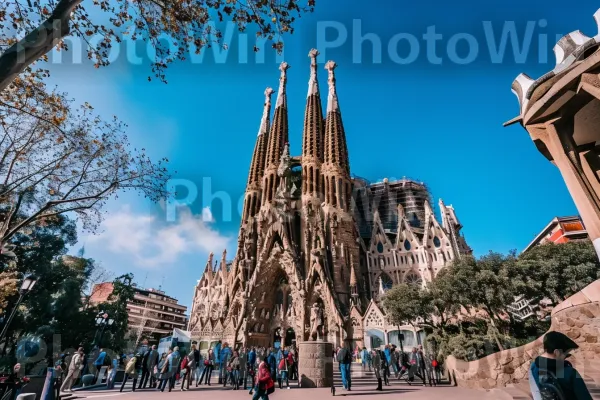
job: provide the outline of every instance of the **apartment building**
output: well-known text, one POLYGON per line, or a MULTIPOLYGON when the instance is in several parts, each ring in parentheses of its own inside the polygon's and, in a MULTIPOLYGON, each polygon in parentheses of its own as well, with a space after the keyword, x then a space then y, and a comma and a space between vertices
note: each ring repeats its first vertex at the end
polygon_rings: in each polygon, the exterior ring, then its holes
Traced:
MULTIPOLYGON (((179 304, 175 298, 169 296, 163 291, 151 288, 147 289, 134 287, 135 291, 134 298, 127 303, 129 332, 131 338, 139 344, 158 344, 161 338, 172 334, 174 328, 185 330, 188 323, 186 313, 187 307, 179 304)), ((113 286, 111 282, 106 282, 95 285, 92 289, 90 301, 92 304, 96 304, 107 301, 113 290, 113 286)))

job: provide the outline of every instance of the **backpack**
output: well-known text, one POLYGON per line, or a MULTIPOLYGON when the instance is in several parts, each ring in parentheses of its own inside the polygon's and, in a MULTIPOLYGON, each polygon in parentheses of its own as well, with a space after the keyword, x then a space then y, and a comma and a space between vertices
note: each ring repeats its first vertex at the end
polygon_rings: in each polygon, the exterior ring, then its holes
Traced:
POLYGON ((345 364, 350 364, 352 361, 352 356, 350 352, 346 349, 344 353, 343 360, 345 364))
POLYGON ((546 369, 540 368, 538 373, 539 379, 538 387, 542 400, 566 400, 565 396, 559 382, 554 373, 546 369))
POLYGON ((286 359, 284 358, 282 358, 279 363, 279 365, 278 367, 280 371, 283 371, 287 369, 286 366, 286 359))
POLYGON ((188 358, 186 357, 184 357, 181 363, 180 368, 181 369, 186 369, 188 365, 188 358))

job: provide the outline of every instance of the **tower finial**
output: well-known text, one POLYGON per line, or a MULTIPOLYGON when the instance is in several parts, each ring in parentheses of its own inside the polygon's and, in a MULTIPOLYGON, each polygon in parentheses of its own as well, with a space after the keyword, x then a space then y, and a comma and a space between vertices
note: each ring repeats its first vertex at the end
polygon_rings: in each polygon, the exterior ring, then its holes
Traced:
POLYGON ((311 49, 309 53, 309 57, 311 58, 311 70, 309 82, 308 89, 307 97, 320 93, 319 92, 317 77, 317 56, 320 54, 317 49, 311 49))
POLYGON ((334 111, 339 111, 339 108, 337 96, 335 84, 335 75, 334 71, 337 66, 335 62, 330 60, 326 63, 325 68, 328 72, 328 84, 329 88, 327 110, 328 113, 334 111))
POLYGON ((286 91, 285 89, 287 81, 287 71, 290 67, 288 63, 284 61, 280 64, 279 69, 281 71, 280 78, 280 83, 279 87, 277 100, 276 107, 287 107, 286 95, 286 91))
POLYGON ((271 105, 271 95, 275 92, 271 87, 267 87, 264 93, 265 97, 264 109, 258 134, 259 136, 263 134, 268 134, 269 124, 269 117, 271 105))

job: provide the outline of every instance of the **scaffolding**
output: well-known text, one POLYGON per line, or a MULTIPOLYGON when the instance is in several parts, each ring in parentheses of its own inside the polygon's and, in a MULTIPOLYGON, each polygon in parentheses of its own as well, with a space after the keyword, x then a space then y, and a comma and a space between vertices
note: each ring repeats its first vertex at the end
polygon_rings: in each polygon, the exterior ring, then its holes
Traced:
POLYGON ((417 234, 424 229, 422 225, 425 218, 425 201, 431 202, 431 195, 426 185, 422 182, 407 178, 391 181, 385 179, 381 182, 371 183, 365 179, 356 176, 352 178, 354 182, 353 201, 353 212, 359 226, 360 234, 363 239, 370 239, 373 223, 373 216, 376 209, 379 213, 384 231, 389 234, 396 234, 398 222, 398 204, 402 205, 408 221, 417 234))

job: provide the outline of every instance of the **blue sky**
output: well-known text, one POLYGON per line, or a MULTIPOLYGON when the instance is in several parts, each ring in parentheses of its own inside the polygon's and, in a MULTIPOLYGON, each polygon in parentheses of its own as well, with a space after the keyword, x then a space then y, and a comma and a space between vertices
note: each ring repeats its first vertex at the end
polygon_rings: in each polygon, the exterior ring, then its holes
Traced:
MULTIPOLYGON (((292 67, 288 72, 288 100, 291 151, 300 154, 302 125, 309 72, 308 50, 320 46, 319 78, 322 94, 328 88, 323 63, 331 58, 339 64, 336 72, 339 99, 346 131, 352 172, 370 180, 407 176, 427 183, 434 197, 455 206, 467 240, 478 256, 491 251, 521 250, 554 216, 577 214, 558 170, 537 151, 525 130, 519 125, 503 128, 501 124, 518 114, 518 102, 509 89, 514 78, 522 71, 536 78, 554 67, 553 47, 557 36, 579 29, 591 37, 598 33, 592 16, 598 6, 590 1, 579 2, 577 7, 561 7, 548 1, 493 1, 476 7, 472 1, 443 2, 355 1, 319 0, 314 14, 299 19, 294 36, 286 36, 284 58, 292 67), (519 44, 531 43, 523 49, 509 42, 503 55, 497 52, 502 30, 514 27, 519 44), (365 41, 360 55, 358 39, 369 32, 381 42, 381 63, 373 55, 373 46, 365 41), (433 30, 440 36, 434 53, 422 36, 433 30), (346 40, 336 44, 336 37, 346 31, 346 40), (389 44, 398 51, 388 53, 389 44)), ((245 39, 233 33, 228 53, 215 58, 210 49, 201 63, 178 63, 168 70, 168 85, 146 79, 151 73, 146 61, 134 66, 122 53, 111 66, 97 70, 88 64, 54 63, 52 80, 80 102, 89 101, 105 118, 115 114, 127 123, 132 144, 146 148, 155 158, 168 157, 177 178, 191 181, 199 188, 199 199, 175 222, 167 222, 164 206, 149 204, 135 196, 125 195, 108 205, 106 220, 99 235, 80 235, 87 254, 116 274, 132 271, 140 285, 159 286, 189 306, 195 281, 201 276, 210 248, 218 257, 225 246, 233 257, 239 220, 236 206, 228 219, 219 201, 203 204, 202 193, 207 193, 206 179, 210 180, 211 192, 225 191, 234 205, 242 195, 261 115, 265 86, 278 87, 278 61, 271 49, 263 49, 264 62, 254 62, 255 54, 239 44, 245 39), (246 53, 250 62, 242 62, 246 53)))

